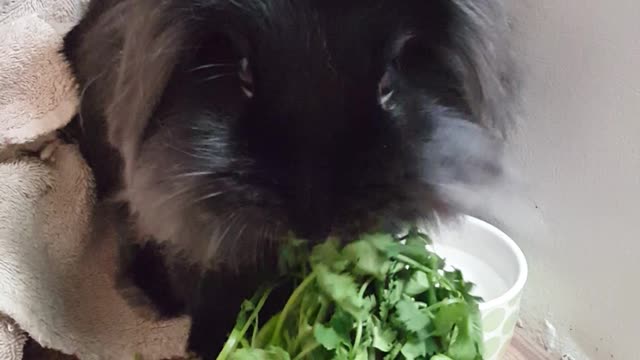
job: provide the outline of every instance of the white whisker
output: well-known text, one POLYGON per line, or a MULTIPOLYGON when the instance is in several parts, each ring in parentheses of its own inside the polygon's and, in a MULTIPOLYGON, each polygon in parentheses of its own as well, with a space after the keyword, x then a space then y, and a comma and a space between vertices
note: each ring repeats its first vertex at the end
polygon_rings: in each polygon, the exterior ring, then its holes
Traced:
POLYGON ((245 223, 238 232, 235 238, 234 243, 238 243, 237 242, 241 237, 245 230, 247 229, 248 225, 245 223))
POLYGON ((193 72, 206 69, 224 67, 228 67, 237 66, 237 64, 229 63, 220 63, 216 64, 210 64, 199 66, 190 70, 192 72, 193 72))
POLYGON ((226 228, 225 230, 219 238, 219 242, 225 241, 224 240, 230 231, 232 227, 235 223, 235 219, 237 218, 238 213, 234 211, 228 219, 228 223, 226 228))
POLYGON ((204 196, 195 200, 193 203, 195 204, 200 202, 214 198, 224 195, 227 192, 216 192, 204 196))
POLYGON ((79 97, 78 106, 78 115, 80 128, 84 133, 84 123, 83 108, 82 104, 84 100, 87 90, 100 78, 104 75, 104 71, 88 81, 86 85, 85 85, 80 93, 79 97))
POLYGON ((166 197, 162 197, 157 200, 156 203, 158 206, 173 200, 179 196, 180 196, 195 190, 194 188, 190 187, 185 187, 181 189, 172 193, 168 196, 166 197))
POLYGON ((216 172, 208 171, 196 171, 198 172, 182 173, 175 176, 173 177, 176 178, 183 178, 198 177, 211 176, 216 174, 216 172))
POLYGON ((235 210, 228 216, 226 220, 227 222, 227 226, 225 230, 221 236, 217 237, 217 239, 210 241, 207 247, 206 252, 206 258, 211 258, 212 254, 219 248, 223 240, 226 236, 230 229, 233 224, 233 220, 237 214, 235 210))
POLYGON ((172 145, 167 143, 167 147, 171 149, 184 154, 190 157, 201 160, 210 160, 210 158, 206 156, 190 152, 172 145))
POLYGON ((219 74, 203 79, 202 82, 206 82, 211 81, 228 76, 232 76, 236 74, 234 73, 222 73, 224 74, 219 74))

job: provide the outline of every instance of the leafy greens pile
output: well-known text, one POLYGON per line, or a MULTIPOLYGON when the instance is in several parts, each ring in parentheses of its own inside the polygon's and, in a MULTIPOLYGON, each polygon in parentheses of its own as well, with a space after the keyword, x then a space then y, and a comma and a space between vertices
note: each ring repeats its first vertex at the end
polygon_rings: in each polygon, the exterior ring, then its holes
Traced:
POLYGON ((460 271, 444 271, 444 260, 426 249, 429 238, 417 231, 412 231, 400 240, 388 234, 367 235, 343 248, 334 238, 309 250, 304 241, 293 241, 282 249, 281 267, 296 280, 297 287, 282 310, 264 324, 260 323, 260 311, 274 287, 267 287, 259 291, 251 300, 245 301, 235 326, 217 360, 292 360, 311 359, 362 360, 375 359, 482 360, 482 336, 478 306, 479 299, 469 294, 473 284, 465 282, 460 271))

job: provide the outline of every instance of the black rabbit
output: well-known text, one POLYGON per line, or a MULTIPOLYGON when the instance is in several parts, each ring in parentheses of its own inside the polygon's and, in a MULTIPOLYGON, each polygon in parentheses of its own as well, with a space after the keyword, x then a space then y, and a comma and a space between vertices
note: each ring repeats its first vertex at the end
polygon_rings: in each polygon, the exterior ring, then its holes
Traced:
POLYGON ((83 20, 66 36, 63 50, 79 83, 80 108, 73 126, 82 151, 95 174, 99 196, 121 204, 124 271, 166 317, 187 312, 193 320, 188 349, 208 359, 214 358, 233 323, 241 300, 251 295, 257 283, 275 276, 275 254, 278 240, 291 231, 304 238, 320 239, 331 233, 355 234, 382 220, 393 223, 462 212, 465 206, 446 195, 447 185, 489 183, 502 176, 502 138, 512 122, 517 87, 507 40, 507 23, 499 0, 94 0, 83 20))

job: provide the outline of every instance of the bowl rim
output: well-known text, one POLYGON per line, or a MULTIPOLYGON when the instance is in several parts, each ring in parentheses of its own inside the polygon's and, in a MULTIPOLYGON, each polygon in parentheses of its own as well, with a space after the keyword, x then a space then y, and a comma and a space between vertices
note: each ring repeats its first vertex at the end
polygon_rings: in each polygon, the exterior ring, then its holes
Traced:
POLYGON ((480 310, 485 311, 488 309, 497 308, 517 297, 523 290, 527 281, 528 275, 528 264, 524 253, 514 240, 501 230, 489 223, 480 219, 469 215, 465 215, 464 220, 473 225, 484 229, 495 235, 507 245, 514 256, 517 262, 519 272, 515 283, 503 294, 489 301, 479 303, 480 310))

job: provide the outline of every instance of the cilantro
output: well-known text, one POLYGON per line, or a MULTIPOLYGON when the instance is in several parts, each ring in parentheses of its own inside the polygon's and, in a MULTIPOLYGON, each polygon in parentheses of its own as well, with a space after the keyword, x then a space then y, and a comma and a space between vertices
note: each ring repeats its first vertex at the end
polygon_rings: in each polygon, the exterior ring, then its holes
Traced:
POLYGON ((395 341, 397 337, 397 331, 390 327, 384 327, 380 321, 375 317, 370 318, 372 322, 371 326, 373 334, 373 342, 372 346, 377 349, 384 353, 390 352, 393 347, 395 341))
POLYGON ((410 332, 417 332, 426 328, 430 321, 429 317, 424 310, 420 310, 414 300, 404 299, 397 304, 396 309, 399 319, 403 327, 410 332))
POLYGON ((250 349, 246 348, 235 351, 229 358, 231 360, 290 360, 290 355, 283 349, 275 347, 272 347, 266 350, 258 349, 250 349))
POLYGON ((401 353, 407 360, 422 359, 426 357, 427 353, 427 348, 424 342, 419 339, 420 338, 415 337, 411 337, 404 345, 402 348, 401 353))
POLYGON ((317 341, 327 350, 336 350, 343 340, 333 328, 327 327, 321 324, 317 324, 314 328, 314 336, 317 341))
POLYGON ((409 280, 406 284, 405 293, 410 296, 416 296, 421 294, 428 290, 431 286, 430 282, 426 273, 422 272, 414 272, 411 276, 409 280))
POLYGON ((473 285, 465 282, 461 272, 444 270, 444 260, 428 250, 429 237, 413 229, 405 237, 397 238, 388 234, 369 234, 342 248, 338 239, 331 239, 309 250, 306 242, 292 238, 281 250, 280 271, 299 284, 280 313, 262 324, 258 316, 272 288, 268 287, 257 292, 255 297, 243 303, 236 325, 218 358, 220 360, 363 360, 374 359, 397 360, 482 360, 482 336, 478 306, 479 299, 470 294, 473 285))

